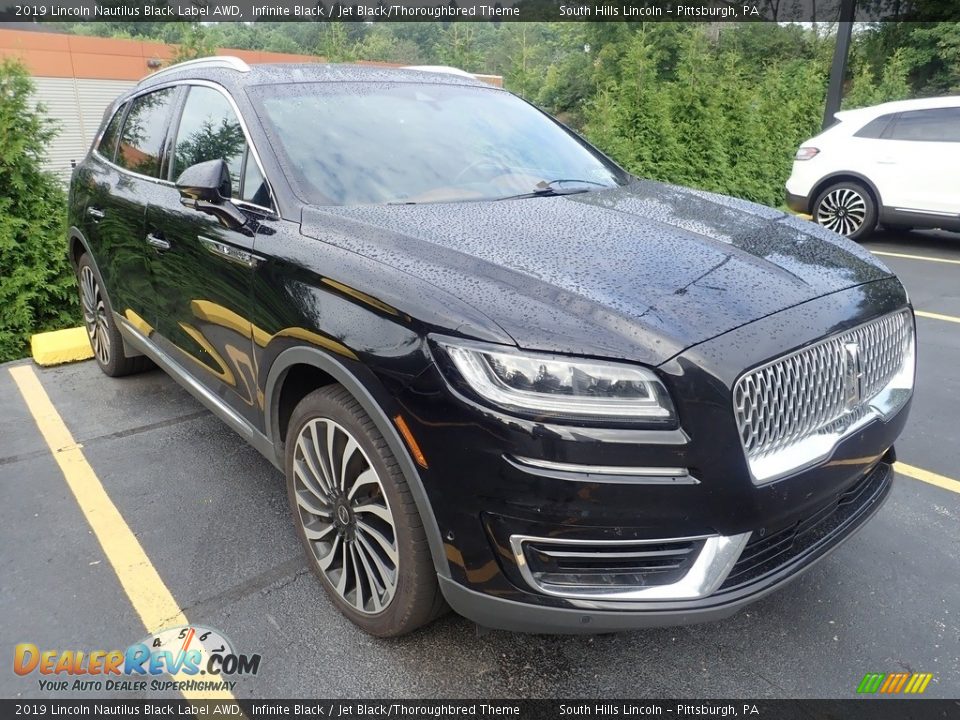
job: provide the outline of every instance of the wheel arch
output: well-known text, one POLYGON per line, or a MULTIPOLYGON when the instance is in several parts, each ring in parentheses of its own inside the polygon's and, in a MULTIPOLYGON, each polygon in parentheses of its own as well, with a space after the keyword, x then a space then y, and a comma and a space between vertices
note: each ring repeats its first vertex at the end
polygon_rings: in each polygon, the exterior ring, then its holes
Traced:
POLYGON ((271 364, 264 387, 264 426, 273 447, 279 467, 284 467, 284 437, 279 433, 283 424, 282 411, 292 410, 296 402, 291 395, 284 396, 284 387, 287 381, 312 377, 316 384, 308 382, 300 387, 310 387, 309 392, 318 387, 335 383, 344 387, 366 412, 384 438, 396 459, 412 494, 425 529, 435 570, 442 577, 449 578, 450 574, 441 533, 420 475, 400 434, 369 388, 343 363, 319 349, 306 346, 297 346, 282 351, 271 364))
MULTIPOLYGON (((96 258, 91 249, 88 241, 80 229, 72 225, 67 232, 67 252, 69 261, 75 274, 79 271, 79 260, 83 255, 87 256, 93 268, 101 286, 101 292, 106 296, 109 304, 109 292, 98 264, 96 258)), ((141 351, 130 344, 125 334, 121 331, 120 335, 123 341, 122 352, 127 359, 144 355, 141 351)))
POLYGON ((875 204, 879 216, 883 206, 882 198, 875 184, 867 177, 859 173, 851 171, 838 171, 823 178, 815 185, 809 196, 809 203, 808 212, 812 214, 817 199, 829 186, 843 182, 853 182, 864 186, 870 194, 875 204))
POLYGON ((81 256, 85 253, 89 256, 92 263, 97 269, 99 274, 99 268, 89 246, 88 242, 79 229, 75 226, 71 226, 68 231, 68 257, 74 270, 76 270, 81 256))

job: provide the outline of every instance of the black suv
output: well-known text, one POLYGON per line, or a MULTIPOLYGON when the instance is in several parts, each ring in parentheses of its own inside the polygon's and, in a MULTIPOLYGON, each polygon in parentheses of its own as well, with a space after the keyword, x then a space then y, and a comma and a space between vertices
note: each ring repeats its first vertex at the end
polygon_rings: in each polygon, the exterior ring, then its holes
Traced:
POLYGON ((455 73, 326 65, 248 66, 234 58, 208 58, 156 72, 115 102, 71 183, 69 245, 96 360, 107 375, 120 376, 156 363, 285 472, 291 511, 307 556, 333 602, 357 625, 380 636, 405 633, 437 617, 447 606, 483 625, 526 631, 592 632, 721 618, 779 586, 834 548, 877 511, 891 487, 894 442, 906 422, 914 380, 914 319, 904 288, 881 262, 842 237, 768 207, 632 177, 566 127, 505 91, 455 73))

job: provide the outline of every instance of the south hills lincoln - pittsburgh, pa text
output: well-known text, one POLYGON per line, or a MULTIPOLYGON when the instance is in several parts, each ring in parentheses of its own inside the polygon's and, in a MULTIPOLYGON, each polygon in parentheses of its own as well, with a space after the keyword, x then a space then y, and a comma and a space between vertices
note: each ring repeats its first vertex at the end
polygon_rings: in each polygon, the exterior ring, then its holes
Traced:
POLYGON ((622 18, 659 17, 667 19, 679 18, 690 18, 739 19, 758 18, 762 15, 756 4, 744 4, 740 6, 728 5, 716 7, 697 4, 678 4, 670 3, 663 6, 644 6, 605 4, 599 5, 563 5, 559 7, 560 17, 577 18, 596 18, 601 19, 622 18))

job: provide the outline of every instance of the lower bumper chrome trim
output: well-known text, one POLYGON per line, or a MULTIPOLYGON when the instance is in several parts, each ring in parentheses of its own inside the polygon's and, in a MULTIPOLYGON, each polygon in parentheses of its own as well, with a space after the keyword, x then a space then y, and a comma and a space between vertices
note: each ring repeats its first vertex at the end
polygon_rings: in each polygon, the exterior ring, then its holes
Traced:
POLYGON ((605 601, 663 601, 700 599, 709 596, 721 586, 740 556, 751 534, 748 532, 731 536, 716 535, 695 537, 658 539, 634 541, 580 540, 565 541, 552 538, 541 538, 523 535, 511 535, 510 544, 521 575, 533 590, 549 595, 569 599, 583 599, 605 601), (693 564, 685 575, 676 582, 660 585, 632 587, 628 586, 607 586, 601 587, 551 584, 543 582, 534 576, 527 562, 524 547, 525 543, 534 542, 550 543, 554 545, 566 542, 580 546, 638 546, 680 542, 688 540, 703 540, 704 544, 693 564))

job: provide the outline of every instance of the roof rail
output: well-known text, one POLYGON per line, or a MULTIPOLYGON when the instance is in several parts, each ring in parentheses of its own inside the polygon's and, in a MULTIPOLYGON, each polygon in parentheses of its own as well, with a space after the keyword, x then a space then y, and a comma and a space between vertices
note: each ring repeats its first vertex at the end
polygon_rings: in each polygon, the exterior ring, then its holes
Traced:
POLYGON ((250 66, 243 60, 234 56, 210 56, 196 59, 174 64, 162 69, 143 78, 140 82, 180 70, 195 68, 199 69, 210 68, 218 68, 229 69, 245 73, 250 71, 250 66))
POLYGON ((458 68, 450 66, 430 65, 424 65, 420 66, 406 66, 401 69, 448 74, 477 79, 476 76, 468 72, 458 68))

